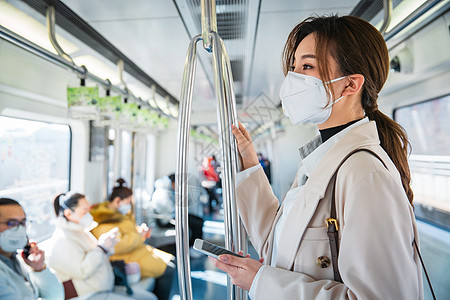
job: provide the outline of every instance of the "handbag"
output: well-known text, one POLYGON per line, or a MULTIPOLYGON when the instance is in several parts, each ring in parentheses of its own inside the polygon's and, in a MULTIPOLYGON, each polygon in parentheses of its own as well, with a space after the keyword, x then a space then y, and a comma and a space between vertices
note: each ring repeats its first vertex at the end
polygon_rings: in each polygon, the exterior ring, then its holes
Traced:
POLYGON ((112 268, 114 273, 115 281, 114 285, 120 286, 124 286, 126 288, 126 292, 129 296, 130 295, 134 294, 131 288, 128 283, 125 268, 125 262, 122 260, 113 260, 115 261, 111 261, 112 268))
MULTIPOLYGON (((338 229, 339 231, 338 223, 336 217, 337 214, 335 204, 336 175, 339 169, 348 158, 354 154, 358 152, 364 151, 374 156, 379 160, 380 160, 384 167, 388 169, 383 160, 374 152, 371 150, 362 148, 360 149, 356 149, 349 153, 341 162, 338 166, 333 176, 334 180, 332 192, 331 207, 330 213, 330 217, 325 220, 328 229, 327 234, 329 239, 334 277, 335 281, 343 282, 339 272, 338 265, 339 244, 338 243, 338 229)), ((436 300, 436 298, 424 263, 415 239, 414 239, 413 243, 415 247, 417 252, 423 269, 427 279, 428 284, 430 288, 433 299, 436 300)))
POLYGON ((73 298, 78 297, 78 295, 73 283, 72 280, 69 280, 62 283, 63 285, 65 296, 64 300, 65 299, 69 299, 73 298))

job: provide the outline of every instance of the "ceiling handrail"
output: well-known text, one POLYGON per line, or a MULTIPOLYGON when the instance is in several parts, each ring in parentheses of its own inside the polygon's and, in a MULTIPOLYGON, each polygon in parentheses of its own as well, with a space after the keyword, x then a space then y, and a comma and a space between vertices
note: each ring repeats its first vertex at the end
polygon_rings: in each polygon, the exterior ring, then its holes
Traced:
POLYGON ((74 66, 76 64, 75 63, 71 56, 66 53, 59 44, 56 38, 55 25, 55 11, 54 6, 48 6, 46 13, 46 21, 49 38, 52 45, 59 55, 64 58, 71 62, 74 66))
POLYGON ((380 31, 381 34, 384 35, 389 26, 391 21, 392 9, 392 0, 383 0, 383 4, 384 16, 383 23, 379 31, 380 31))
MULTIPOLYGON (((59 55, 57 55, 28 40, 8 29, 0 25, 0 37, 6 41, 50 62, 59 66, 70 70, 77 74, 82 79, 88 79, 100 85, 104 88, 113 91, 122 95, 129 95, 126 91, 115 85, 111 85, 110 80, 105 80, 88 71, 85 66, 78 66, 59 55)), ((148 105, 148 107, 159 112, 165 116, 174 119, 174 117, 148 105)), ((133 101, 138 102, 138 99, 132 95, 133 101)))

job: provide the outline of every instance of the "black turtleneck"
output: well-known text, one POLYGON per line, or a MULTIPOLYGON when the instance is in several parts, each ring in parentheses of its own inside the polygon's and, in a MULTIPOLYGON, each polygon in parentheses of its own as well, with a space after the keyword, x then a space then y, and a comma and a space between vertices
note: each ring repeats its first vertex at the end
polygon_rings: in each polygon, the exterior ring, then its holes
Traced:
POLYGON ((347 127, 361 120, 362 119, 358 119, 350 122, 346 124, 324 129, 323 130, 319 130, 321 136, 322 142, 323 143, 330 138, 347 127))

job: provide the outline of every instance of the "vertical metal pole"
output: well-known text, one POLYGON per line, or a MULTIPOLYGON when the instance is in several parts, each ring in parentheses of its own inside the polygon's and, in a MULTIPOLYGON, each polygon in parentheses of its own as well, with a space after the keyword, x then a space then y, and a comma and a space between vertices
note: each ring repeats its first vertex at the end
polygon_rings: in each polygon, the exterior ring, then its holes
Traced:
MULTIPOLYGON (((191 40, 185 64, 180 103, 180 111, 178 127, 178 135, 176 181, 176 246, 178 261, 178 271, 181 299, 192 300, 192 290, 190 276, 190 264, 188 252, 183 250, 189 247, 188 242, 189 238, 188 234, 187 207, 188 196, 187 179, 187 161, 189 141, 190 118, 192 102, 192 95, 196 63, 196 42, 203 39, 203 47, 208 51, 213 53, 213 62, 215 90, 218 106, 217 111, 219 122, 218 126, 220 134, 219 141, 222 152, 222 163, 223 169, 222 178, 224 209, 225 237, 226 248, 235 251, 242 250, 247 253, 247 242, 244 230, 237 213, 235 198, 235 175, 239 165, 236 143, 231 133, 231 122, 238 126, 232 75, 230 62, 224 45, 217 32, 215 0, 201 0, 202 28, 202 34, 195 37, 191 40)), ((232 284, 228 276, 228 299, 233 300, 237 298, 246 300, 247 294, 232 284)))
POLYGON ((176 216, 176 246, 178 265, 178 274, 180 294, 182 300, 193 300, 190 271, 189 248, 188 207, 188 189, 187 174, 188 170, 187 166, 189 150, 190 119, 191 115, 192 99, 196 65, 196 43, 201 40, 201 36, 197 34, 191 41, 189 46, 185 63, 180 100, 180 110, 178 124, 178 132, 177 159, 175 187, 176 191, 176 206, 175 210, 176 216))
POLYGON ((104 137, 105 141, 104 150, 104 156, 105 158, 103 162, 103 171, 102 193, 101 195, 102 199, 107 199, 108 193, 108 169, 109 163, 111 158, 109 154, 109 127, 105 127, 104 130, 104 137))
POLYGON ((202 33, 203 45, 204 49, 211 53, 212 50, 212 46, 210 32, 217 32, 216 11, 216 5, 215 0, 201 0, 201 15, 202 33))
MULTIPOLYGON (((234 186, 237 163, 236 147, 234 139, 231 133, 231 117, 229 109, 233 107, 231 103, 234 99, 231 95, 233 89, 230 85, 231 81, 229 75, 232 75, 227 69, 220 38, 217 33, 213 32, 211 34, 212 39, 213 65, 216 97, 218 106, 217 115, 218 113, 220 138, 219 143, 222 150, 222 165, 223 167, 222 178, 224 210, 225 238, 226 248, 235 251, 239 251, 240 239, 238 235, 238 218, 235 200, 235 186, 234 186)), ((228 299, 232 300, 243 293, 237 287, 233 286, 228 277, 228 299)))
POLYGON ((122 163, 122 148, 123 142, 122 135, 122 130, 118 128, 115 128, 114 152, 114 157, 113 174, 111 190, 114 185, 116 180, 121 177, 122 163))
MULTIPOLYGON (((233 124, 237 127, 239 127, 236 105, 231 66, 228 54, 227 53, 226 48, 220 36, 216 34, 216 36, 220 41, 222 56, 225 72, 224 77, 226 92, 229 100, 227 104, 229 120, 228 119, 229 124, 233 124)), ((236 242, 235 246, 238 251, 242 251, 245 256, 248 252, 248 243, 246 231, 237 210, 235 191, 233 192, 232 205, 232 217, 236 232, 236 242)), ((232 135, 230 143, 233 166, 235 167, 234 172, 241 169, 241 163, 237 149, 236 141, 232 135)), ((236 297, 238 299, 248 299, 248 293, 234 285, 236 297)), ((234 184, 233 180, 233 188, 235 188, 234 184)), ((235 175, 233 172, 233 179, 235 175)))

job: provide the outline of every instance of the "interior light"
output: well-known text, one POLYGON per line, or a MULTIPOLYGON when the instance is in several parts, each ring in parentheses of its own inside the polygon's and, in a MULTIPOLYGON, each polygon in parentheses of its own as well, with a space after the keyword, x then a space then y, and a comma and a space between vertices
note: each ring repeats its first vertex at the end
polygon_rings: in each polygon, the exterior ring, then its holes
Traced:
POLYGON ((151 95, 151 89, 144 86, 140 84, 132 83, 127 83, 128 88, 132 91, 135 96, 139 98, 146 99, 150 97, 151 95))
POLYGON ((93 74, 103 79, 109 79, 113 85, 119 84, 120 82, 118 71, 112 68, 105 63, 99 59, 91 55, 81 55, 83 56, 74 57, 73 59, 76 64, 80 66, 85 65, 88 71, 93 74))
MULTIPOLYGON (((0 1, 0 25, 8 29, 30 41, 55 54, 57 54, 56 50, 53 47, 48 36, 48 31, 46 26, 18 9, 12 5, 4 1, 0 1)), ((57 41, 65 52, 70 55, 80 50, 78 47, 60 35, 56 34, 57 41)))
MULTIPOLYGON (((412 13, 424 3, 428 0, 402 0, 392 11, 391 20, 389 26, 386 31, 387 33, 391 30, 412 13)), ((381 20, 376 26, 378 29, 382 27, 383 20, 381 20)))

